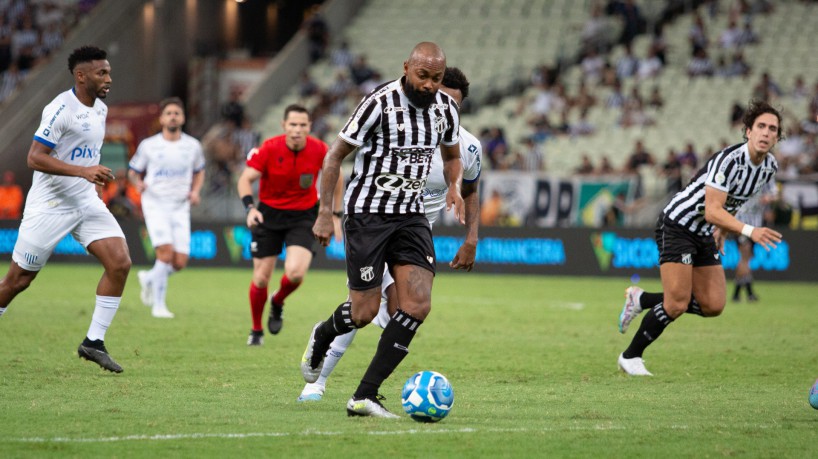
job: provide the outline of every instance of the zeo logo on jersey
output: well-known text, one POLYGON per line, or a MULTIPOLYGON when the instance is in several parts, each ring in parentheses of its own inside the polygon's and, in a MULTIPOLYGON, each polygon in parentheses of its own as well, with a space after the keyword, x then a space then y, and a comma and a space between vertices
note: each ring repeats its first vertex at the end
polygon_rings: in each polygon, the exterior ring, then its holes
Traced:
POLYGON ((435 131, 440 134, 444 133, 448 127, 448 125, 447 121, 445 117, 436 117, 433 123, 435 131))
POLYGON ((372 266, 367 266, 360 268, 361 278, 362 281, 368 282, 374 279, 374 271, 372 266))
POLYGON ((380 189, 389 192, 393 192, 404 191, 412 193, 416 193, 421 191, 425 188, 426 180, 424 179, 410 179, 397 175, 385 174, 377 177, 374 181, 375 185, 380 189))

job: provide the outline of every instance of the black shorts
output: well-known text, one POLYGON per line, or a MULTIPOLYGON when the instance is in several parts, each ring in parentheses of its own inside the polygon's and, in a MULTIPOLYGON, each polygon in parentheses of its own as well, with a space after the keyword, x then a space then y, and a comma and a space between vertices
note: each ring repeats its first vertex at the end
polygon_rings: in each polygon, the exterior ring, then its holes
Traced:
POLYGON ((283 210, 270 207, 260 202, 257 209, 263 214, 264 222, 252 230, 251 254, 253 258, 263 258, 271 256, 278 256, 282 251, 283 246, 301 246, 315 253, 314 247, 315 241, 312 229, 317 217, 318 206, 305 210, 283 210))
POLYGON ((423 214, 396 215, 374 214, 350 214, 344 218, 345 245, 348 285, 351 290, 365 290, 381 286, 385 263, 391 268, 396 264, 409 264, 416 265, 435 273, 435 253, 430 224, 423 214))
POLYGON ((655 232, 655 238, 659 253, 659 265, 669 262, 687 264, 696 267, 721 265, 721 258, 713 236, 702 236, 694 234, 674 222, 664 219, 664 215, 659 218, 655 232))

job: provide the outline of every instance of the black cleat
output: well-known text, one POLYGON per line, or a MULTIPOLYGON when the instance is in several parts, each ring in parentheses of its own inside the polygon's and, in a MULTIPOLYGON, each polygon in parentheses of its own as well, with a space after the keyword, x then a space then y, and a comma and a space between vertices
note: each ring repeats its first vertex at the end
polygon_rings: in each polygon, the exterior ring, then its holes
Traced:
POLYGON ((271 334, 278 334, 282 328, 283 324, 282 314, 283 310, 283 305, 278 305, 272 304, 268 321, 268 329, 271 334))
POLYGON ((264 332, 261 330, 251 330, 251 331, 248 337, 247 344, 249 346, 259 346, 263 345, 264 339, 263 340, 264 332))
POLYGON ((102 367, 102 368, 115 373, 119 373, 123 372, 123 368, 112 359, 105 348, 103 342, 99 340, 93 341, 87 340, 80 344, 77 351, 79 357, 93 362, 102 367))

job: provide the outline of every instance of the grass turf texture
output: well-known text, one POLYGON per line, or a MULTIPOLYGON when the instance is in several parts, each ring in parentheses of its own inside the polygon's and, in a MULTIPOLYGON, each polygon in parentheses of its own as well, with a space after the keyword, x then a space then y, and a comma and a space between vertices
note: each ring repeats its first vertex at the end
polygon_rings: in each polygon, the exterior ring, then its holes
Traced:
MULTIPOLYGON (((330 380, 322 403, 296 403, 303 384, 298 365, 311 325, 327 317, 344 295, 344 273, 313 271, 287 302, 282 333, 266 336, 263 348, 245 346, 250 324, 247 296, 250 269, 189 269, 170 278, 168 301, 176 319, 156 320, 140 302, 135 266, 121 306, 105 341, 110 352, 126 371, 117 376, 76 357, 76 348, 86 332, 93 309, 93 291, 102 269, 91 265, 48 265, 29 290, 20 295, 0 320, 0 457, 227 457, 269 455, 280 457, 536 457, 717 457, 722 456, 811 457, 818 439, 818 412, 808 405, 808 392, 818 373, 815 339, 818 286, 804 283, 756 283, 760 303, 729 303, 721 318, 708 319, 687 315, 676 321, 644 356, 653 378, 630 378, 617 370, 616 359, 638 327, 638 318, 627 335, 618 334, 616 324, 627 279, 441 274, 435 281, 432 312, 412 343, 410 354, 382 388, 388 409, 401 414, 400 390, 407 377, 422 369, 436 370, 447 376, 455 390, 455 406, 447 419, 436 424, 347 417, 344 407, 372 356, 380 332, 375 326, 362 329, 330 380)), ((648 290, 659 290, 659 280, 647 279, 639 284, 648 290)), ((277 269, 269 292, 273 291, 281 269, 277 269)))

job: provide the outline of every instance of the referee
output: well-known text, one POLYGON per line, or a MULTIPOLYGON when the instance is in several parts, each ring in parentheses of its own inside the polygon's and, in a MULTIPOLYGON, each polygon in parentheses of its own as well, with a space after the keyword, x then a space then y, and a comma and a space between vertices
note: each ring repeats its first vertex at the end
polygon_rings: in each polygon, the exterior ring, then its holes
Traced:
POLYGON ((684 313, 689 312, 705 317, 720 316, 726 302, 726 280, 720 257, 726 233, 739 233, 768 249, 775 248, 783 236, 772 229, 745 224, 734 217, 739 209, 753 196, 759 193, 774 178, 778 165, 771 151, 782 135, 781 114, 766 102, 757 100, 751 102, 743 118, 745 143, 730 146, 711 157, 685 188, 678 192, 664 209, 658 221, 655 235, 658 248, 663 293, 648 293, 634 286, 627 289, 625 304, 619 318, 619 330, 624 333, 633 319, 643 310, 648 310, 630 345, 618 358, 619 369, 630 375, 645 376, 652 375, 645 367, 642 357, 645 348, 658 338, 667 326, 684 313))
POLYGON ((356 151, 353 171, 344 198, 345 215, 344 224, 347 272, 350 301, 340 305, 327 320, 314 326, 301 365, 302 373, 307 383, 314 383, 320 374, 326 352, 335 337, 370 324, 379 311, 384 264, 388 267, 395 281, 399 307, 384 329, 375 354, 357 389, 347 404, 348 415, 397 418, 380 403, 379 388, 407 354, 409 344, 431 308, 431 292, 435 270, 435 255, 430 225, 424 214, 422 195, 436 148, 440 147, 445 178, 449 187, 446 197, 447 211, 454 207, 456 217, 463 223, 463 202, 460 188, 462 169, 459 147, 459 119, 455 99, 439 90, 446 67, 446 58, 442 49, 434 43, 422 42, 415 46, 404 66, 404 76, 376 89, 361 101, 327 153, 322 172, 320 208, 313 232, 320 243, 326 247, 333 232, 331 208, 325 204, 333 201, 333 184, 337 180, 342 159, 356 151))

